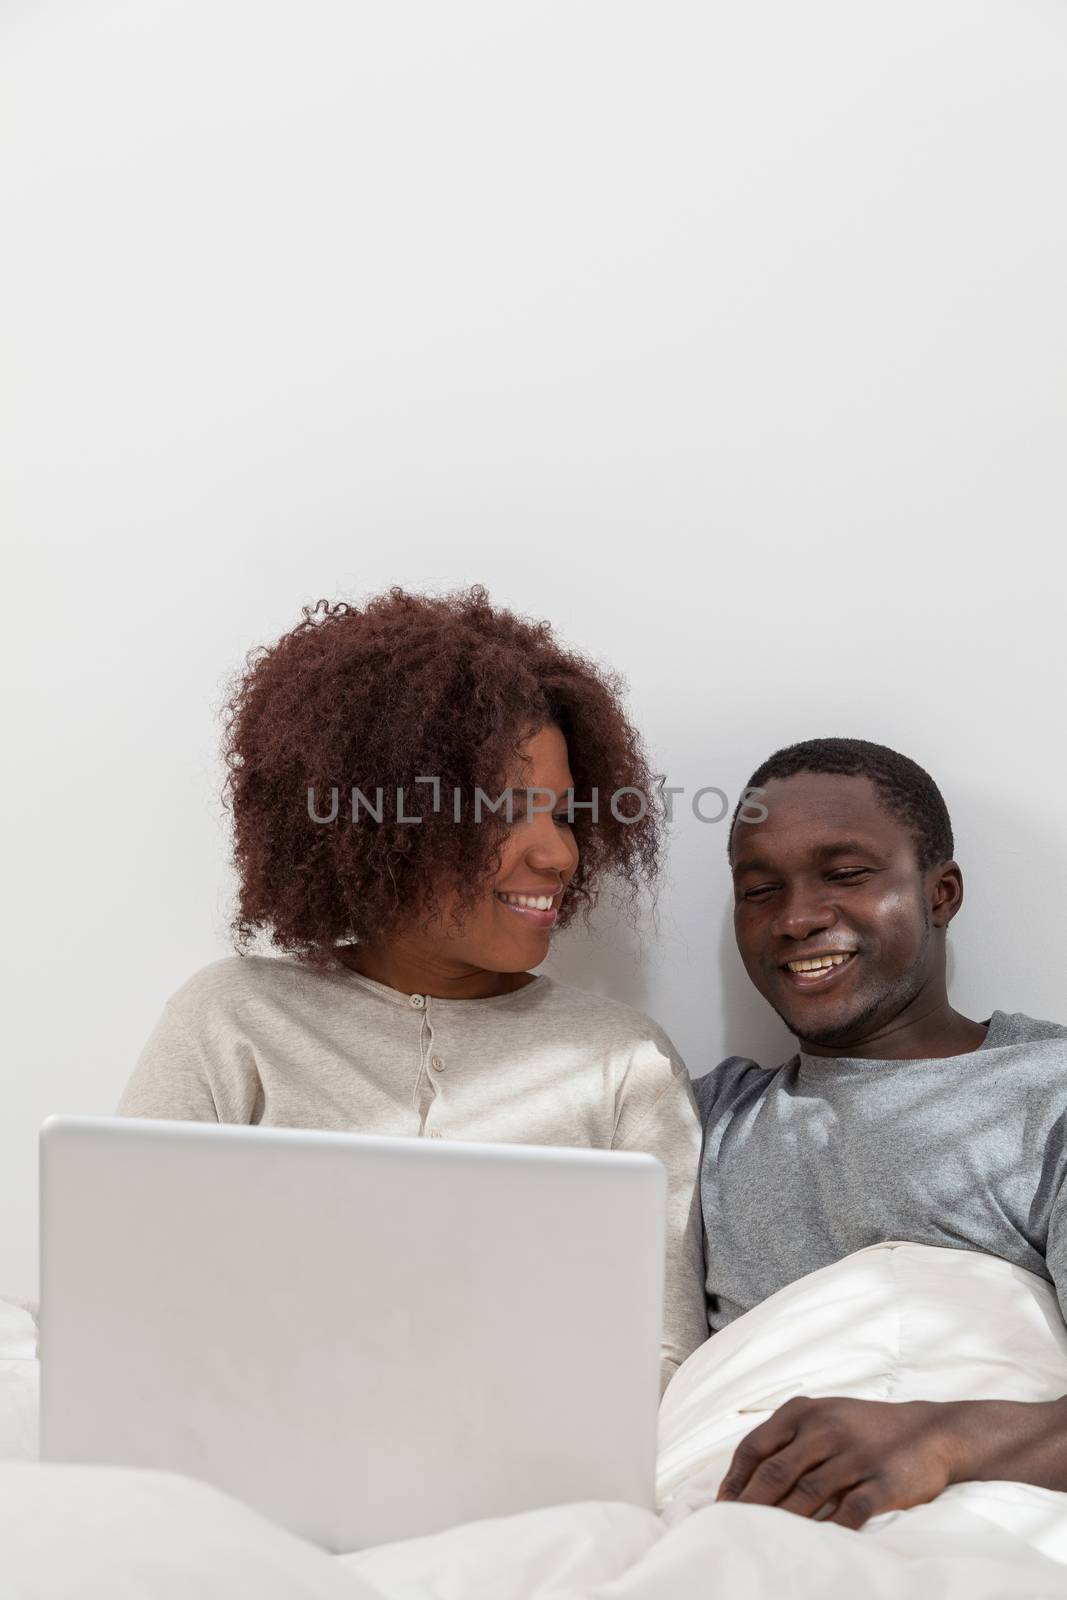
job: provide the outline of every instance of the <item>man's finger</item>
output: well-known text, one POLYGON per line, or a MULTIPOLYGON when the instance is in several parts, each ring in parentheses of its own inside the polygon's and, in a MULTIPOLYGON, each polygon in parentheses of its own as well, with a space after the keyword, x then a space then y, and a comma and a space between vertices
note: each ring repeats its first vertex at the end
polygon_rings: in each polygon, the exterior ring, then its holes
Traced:
POLYGON ((779 1508, 799 1515, 824 1519, 837 1509, 838 1501, 850 1490, 863 1481, 865 1475, 863 1469, 851 1463, 848 1456, 834 1456, 811 1469, 804 1471, 795 1481, 788 1495, 778 1502, 779 1508))
POLYGON ((721 1500, 737 1498, 760 1463, 768 1456, 772 1456, 792 1442, 797 1432, 797 1420, 786 1408, 782 1408, 770 1418, 745 1437, 737 1447, 718 1491, 717 1499, 721 1500))
POLYGON ((877 1485, 873 1480, 867 1479, 852 1488, 842 1499, 835 1513, 827 1520, 849 1529, 858 1530, 872 1517, 888 1507, 880 1503, 881 1499, 877 1485))
POLYGON ((795 1489, 798 1482, 826 1463, 826 1451, 810 1440, 800 1436, 782 1450, 766 1458, 757 1465, 743 1490, 735 1497, 739 1502, 779 1507, 795 1489))

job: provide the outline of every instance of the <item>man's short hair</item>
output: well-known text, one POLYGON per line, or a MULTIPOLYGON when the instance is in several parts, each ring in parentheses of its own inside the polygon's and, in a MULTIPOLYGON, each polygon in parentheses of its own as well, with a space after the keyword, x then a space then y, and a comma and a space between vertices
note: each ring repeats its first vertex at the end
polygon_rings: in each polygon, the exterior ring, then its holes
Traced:
MULTIPOLYGON (((887 747, 861 739, 825 738, 804 741, 779 750, 760 765, 748 781, 747 789, 759 788, 772 779, 785 779, 803 772, 833 775, 868 777, 889 812, 913 833, 920 870, 952 858, 954 850, 952 827, 946 804, 934 780, 915 761, 887 747)), ((727 846, 729 852, 743 799, 734 810, 727 846)))

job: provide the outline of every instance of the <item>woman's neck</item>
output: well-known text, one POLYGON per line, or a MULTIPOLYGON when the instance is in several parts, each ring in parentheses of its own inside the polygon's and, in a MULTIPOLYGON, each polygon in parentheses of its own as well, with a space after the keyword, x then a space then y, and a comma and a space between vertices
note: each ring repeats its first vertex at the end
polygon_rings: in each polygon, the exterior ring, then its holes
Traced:
POLYGON ((339 961, 350 970, 402 993, 417 993, 445 999, 479 999, 512 993, 534 981, 535 974, 528 972, 496 972, 438 956, 432 952, 412 950, 398 943, 378 946, 342 946, 337 953, 339 961))

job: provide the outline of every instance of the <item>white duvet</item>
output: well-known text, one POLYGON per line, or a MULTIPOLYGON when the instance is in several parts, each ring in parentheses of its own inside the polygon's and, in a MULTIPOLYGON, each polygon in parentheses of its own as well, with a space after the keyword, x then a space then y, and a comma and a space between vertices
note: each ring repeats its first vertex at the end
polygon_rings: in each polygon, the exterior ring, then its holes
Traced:
MULTIPOLYGON (((134 1595, 159 1600, 186 1594, 364 1600, 705 1600, 710 1596, 851 1600, 903 1595, 916 1600, 1005 1600, 1017 1596, 1067 1596, 1067 1495, 1011 1484, 958 1484, 930 1505, 877 1518, 858 1534, 768 1508, 711 1504, 734 1445, 791 1394, 844 1394, 877 1399, 1004 1398, 1041 1401, 1067 1393, 1067 1336, 1052 1289, 1033 1275, 981 1254, 886 1243, 866 1250, 787 1288, 707 1342, 675 1375, 662 1404, 658 1482, 660 1515, 622 1504, 573 1504, 456 1528, 446 1533, 340 1557, 327 1557, 214 1491, 168 1475, 90 1468, 0 1465, 0 1587, 15 1600, 134 1595)), ((35 1405, 32 1319, 26 1310, 0 1302, 0 1454, 26 1459, 35 1405)))

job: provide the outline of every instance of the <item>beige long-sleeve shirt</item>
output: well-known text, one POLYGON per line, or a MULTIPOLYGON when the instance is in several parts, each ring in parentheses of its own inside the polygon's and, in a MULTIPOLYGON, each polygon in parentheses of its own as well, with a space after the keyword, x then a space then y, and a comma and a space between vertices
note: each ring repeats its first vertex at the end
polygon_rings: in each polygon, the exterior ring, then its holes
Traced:
POLYGON ((280 957, 232 956, 203 967, 170 997, 134 1068, 117 1110, 123 1115, 497 1142, 512 1142, 650 1152, 663 1163, 668 1179, 663 1382, 707 1335, 702 1234, 698 1182, 702 1132, 686 1069, 663 1030, 638 1010, 541 975, 513 994, 460 1001, 400 992, 341 967, 324 973, 280 957))

